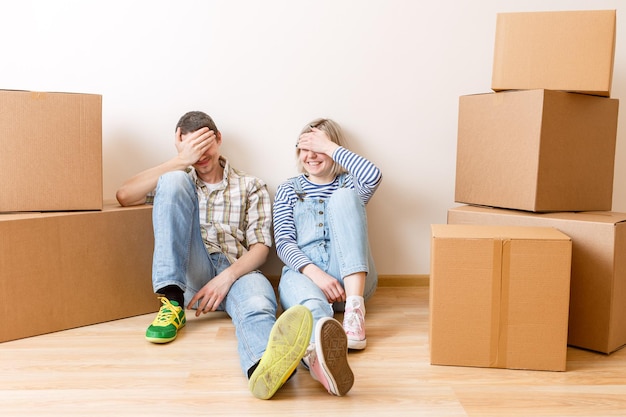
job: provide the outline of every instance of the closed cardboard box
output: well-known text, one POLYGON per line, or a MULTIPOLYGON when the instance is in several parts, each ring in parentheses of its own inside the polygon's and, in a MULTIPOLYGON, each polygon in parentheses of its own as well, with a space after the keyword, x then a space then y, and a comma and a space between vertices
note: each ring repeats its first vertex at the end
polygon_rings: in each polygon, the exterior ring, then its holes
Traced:
POLYGON ((523 89, 545 89, 571 91, 610 97, 613 71, 616 27, 616 10, 592 10, 585 11, 499 13, 497 17, 492 80, 492 89, 496 91, 523 89))
POLYGON ((611 210, 619 100, 586 95, 547 90, 526 90, 461 96, 459 102, 455 197, 455 202, 539 212, 611 210))
POLYGON ((101 95, 0 90, 0 161, 0 212, 33 211, 101 210, 103 205, 102 154, 102 99, 101 95))
POLYGON ((432 225, 430 301, 430 364, 518 369, 561 371, 566 370, 567 330, 571 252, 571 241, 568 236, 553 228, 462 225, 432 225))
POLYGON ((153 241, 151 205, 125 208, 110 206, 101 211, 53 213, 0 214, 0 292, 2 299, 0 314, 5 319, 0 329, 0 342, 33 336, 153 312, 159 308, 159 303, 152 290, 151 278, 153 241))
POLYGON ((568 345, 608 354, 626 346, 626 213, 610 212, 588 212, 534 213, 485 207, 462 206, 453 208, 448 211, 448 224, 459 224, 549 227, 554 227, 571 237, 573 243, 568 341, 568 345))

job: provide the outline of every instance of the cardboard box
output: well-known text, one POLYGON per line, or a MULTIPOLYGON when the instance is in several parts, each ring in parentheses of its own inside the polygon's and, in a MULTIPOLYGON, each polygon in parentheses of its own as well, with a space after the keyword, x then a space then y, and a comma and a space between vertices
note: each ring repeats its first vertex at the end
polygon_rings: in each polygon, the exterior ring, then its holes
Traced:
POLYGON ((497 15, 492 82, 492 89, 496 91, 524 89, 545 89, 571 91, 610 97, 613 72, 616 29, 616 10, 593 10, 586 11, 501 13, 497 15))
POLYGON ((626 346, 626 213, 608 212, 597 212, 533 213, 484 207, 463 206, 450 209, 448 213, 448 224, 506 225, 546 227, 554 227, 571 237, 573 242, 568 345, 608 354, 626 346))
POLYGON ((100 95, 84 94, 33 92, 0 90, 0 159, 0 212, 31 211, 101 210, 103 206, 102 153, 102 99, 100 95))
POLYGON ((5 319, 0 329, 0 342, 68 329, 158 311, 159 303, 153 292, 151 280, 153 241, 151 206, 141 206, 125 208, 111 206, 101 211, 54 213, 0 214, 0 292, 2 299, 0 314, 5 319))
POLYGON ((455 202, 540 212, 611 210, 619 101, 614 99, 548 90, 526 90, 461 96, 459 102, 455 202))
POLYGON ((431 364, 519 369, 562 371, 566 370, 567 332, 571 251, 571 239, 554 228, 481 226, 473 225, 432 225, 430 304, 430 350, 431 364))

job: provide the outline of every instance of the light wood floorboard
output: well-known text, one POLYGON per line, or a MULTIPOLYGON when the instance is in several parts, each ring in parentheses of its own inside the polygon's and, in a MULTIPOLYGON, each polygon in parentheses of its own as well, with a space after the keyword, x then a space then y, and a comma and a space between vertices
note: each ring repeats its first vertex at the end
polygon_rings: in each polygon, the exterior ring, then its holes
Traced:
POLYGON ((368 347, 365 351, 350 353, 350 362, 356 376, 354 387, 346 397, 332 397, 302 368, 269 402, 256 399, 248 392, 246 380, 239 369, 234 330, 229 318, 223 313, 213 313, 197 319, 190 314, 188 324, 176 341, 168 345, 154 345, 143 340, 143 331, 154 315, 146 315, 0 344, 0 416, 295 416, 500 416, 626 416, 626 349, 608 355, 568 348, 567 372, 555 372, 436 366, 429 365, 428 336, 428 286, 381 287, 367 306, 368 347))

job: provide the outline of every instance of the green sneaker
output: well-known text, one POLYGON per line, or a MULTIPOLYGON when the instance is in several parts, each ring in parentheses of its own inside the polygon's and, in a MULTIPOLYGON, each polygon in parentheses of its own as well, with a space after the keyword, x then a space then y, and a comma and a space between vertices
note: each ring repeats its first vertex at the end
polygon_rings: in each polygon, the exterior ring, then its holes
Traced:
POLYGON ((306 352, 312 332, 312 315, 309 309, 301 305, 296 305, 283 312, 276 321, 271 331, 266 349, 257 367, 249 379, 249 388, 253 395, 260 399, 270 399, 275 393, 291 376, 306 352))
POLYGON ((176 338, 178 330, 185 326, 186 321, 184 309, 175 301, 170 301, 165 297, 159 297, 162 305, 156 317, 150 326, 147 328, 145 338, 152 343, 167 343, 172 341, 176 338))

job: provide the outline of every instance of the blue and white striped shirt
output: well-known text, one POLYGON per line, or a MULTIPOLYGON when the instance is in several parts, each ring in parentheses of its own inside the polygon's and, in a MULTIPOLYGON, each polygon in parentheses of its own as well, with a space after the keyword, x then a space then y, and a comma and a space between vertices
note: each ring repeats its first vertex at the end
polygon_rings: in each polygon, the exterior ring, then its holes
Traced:
MULTIPOLYGON (((294 206, 299 198, 290 179, 277 187, 273 208, 274 228, 274 238, 278 256, 284 264, 297 271, 312 262, 300 249, 297 244, 294 214, 294 206)), ((363 202, 367 204, 382 181, 382 172, 373 163, 361 156, 343 147, 339 147, 332 155, 332 159, 348 171, 344 183, 345 187, 355 189, 363 202)), ((296 178, 307 198, 326 199, 330 197, 334 191, 339 188, 339 176, 330 183, 321 185, 310 182, 303 173, 296 178)))

